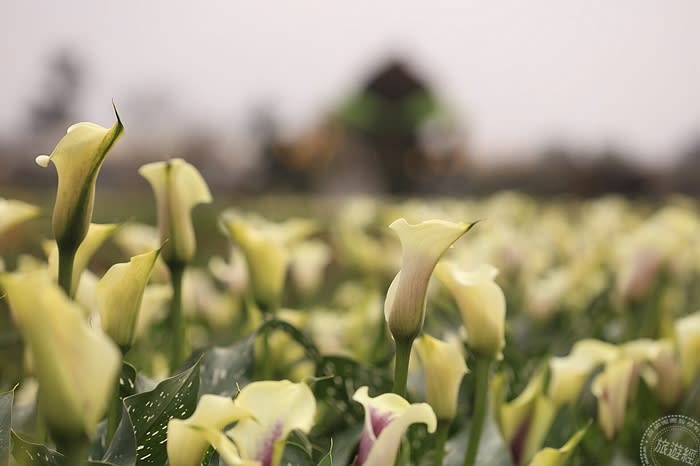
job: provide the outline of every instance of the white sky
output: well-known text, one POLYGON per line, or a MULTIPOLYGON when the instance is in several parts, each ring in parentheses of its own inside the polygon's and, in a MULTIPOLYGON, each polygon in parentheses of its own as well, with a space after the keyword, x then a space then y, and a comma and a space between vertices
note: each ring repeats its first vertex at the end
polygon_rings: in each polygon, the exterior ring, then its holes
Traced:
POLYGON ((217 0, 194 2, 167 0, 78 1, 0 0, 0 134, 11 132, 27 118, 27 103, 38 98, 46 72, 45 59, 62 46, 75 49, 89 70, 80 118, 108 125, 112 119, 110 102, 113 97, 127 126, 144 123, 136 113, 135 96, 156 89, 172 96, 177 103, 152 116, 159 127, 171 120, 213 121, 220 127, 240 130, 249 111, 262 103, 272 102, 286 124, 294 128, 309 126, 320 113, 342 99, 374 63, 396 51, 409 57, 463 118, 473 147, 483 154, 540 147, 555 141, 595 149, 610 144, 639 153, 645 162, 660 162, 700 135, 700 2, 689 0, 503 0, 499 1, 323 0, 217 0))

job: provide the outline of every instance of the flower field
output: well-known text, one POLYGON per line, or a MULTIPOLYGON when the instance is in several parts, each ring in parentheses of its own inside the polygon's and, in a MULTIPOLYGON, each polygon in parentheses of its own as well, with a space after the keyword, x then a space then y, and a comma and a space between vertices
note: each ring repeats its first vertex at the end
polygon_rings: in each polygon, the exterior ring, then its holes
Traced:
MULTIPOLYGON (((0 199, 0 237, 3 242, 0 312, 0 464, 53 465, 59 464, 327 466, 458 465, 462 466, 640 465, 643 434, 655 420, 672 414, 700 420, 700 218, 696 201, 687 198, 635 201, 612 197, 587 200, 537 199, 509 191, 481 199, 298 199, 292 210, 285 199, 240 202, 215 199, 196 168, 181 158, 144 165, 138 172, 153 189, 153 197, 139 197, 154 213, 152 225, 124 217, 117 223, 94 223, 93 212, 100 209, 98 172, 123 133, 119 117, 110 129, 87 122, 72 126, 50 156, 40 156, 36 162, 57 169, 58 186, 52 213, 23 200, 0 199), (51 229, 43 230, 40 219, 51 215, 51 229), (203 208, 214 214, 197 216, 203 208)), ((699 464, 700 454, 692 434, 669 437, 668 464, 699 464)))

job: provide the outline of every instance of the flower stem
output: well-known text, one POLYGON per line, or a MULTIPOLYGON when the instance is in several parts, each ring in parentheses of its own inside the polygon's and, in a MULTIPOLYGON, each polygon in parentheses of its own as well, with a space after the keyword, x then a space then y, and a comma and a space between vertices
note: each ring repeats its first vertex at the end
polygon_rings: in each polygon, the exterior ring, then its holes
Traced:
POLYGON ((474 407, 468 446, 464 461, 464 466, 474 466, 476 459, 488 404, 488 388, 491 359, 476 355, 475 362, 476 392, 475 394, 474 407))
POLYGON ((58 284, 65 292, 70 297, 72 297, 72 279, 75 255, 76 251, 59 247, 58 253, 59 257, 58 278, 58 284))
POLYGON ((442 466, 445 452, 445 446, 448 436, 451 420, 438 420, 437 430, 435 436, 436 440, 435 445, 433 465, 436 466, 442 466))
POLYGON ((182 309, 182 285, 184 272, 185 268, 184 264, 169 264, 173 293, 171 305, 171 311, 168 320, 168 329, 171 341, 170 356, 170 367, 172 372, 178 368, 187 358, 189 349, 182 309))
POLYGON ((412 348, 413 339, 407 339, 405 340, 396 340, 395 343, 396 348, 395 357, 395 367, 393 392, 405 398, 406 394, 407 376, 411 350, 412 348))
POLYGON ((89 442, 85 439, 74 439, 66 440, 56 439, 57 451, 63 455, 65 459, 64 459, 63 464, 67 466, 79 466, 87 463, 89 448, 89 442))
POLYGON ((121 419, 122 409, 121 410, 122 404, 120 395, 119 384, 117 383, 110 402, 109 407, 107 420, 106 445, 109 445, 116 431, 121 419))

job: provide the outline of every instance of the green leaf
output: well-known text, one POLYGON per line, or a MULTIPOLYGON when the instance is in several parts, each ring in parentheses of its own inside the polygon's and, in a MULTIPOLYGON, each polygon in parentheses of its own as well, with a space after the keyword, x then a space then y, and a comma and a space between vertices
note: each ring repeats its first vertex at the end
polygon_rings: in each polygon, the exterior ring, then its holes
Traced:
MULTIPOLYGON (((487 416, 482 434, 476 461, 479 466, 513 466, 510 456, 508 447, 504 442, 492 417, 488 414, 487 416)), ((463 463, 469 436, 469 427, 459 432, 450 439, 448 441, 446 445, 446 455, 444 461, 444 465, 449 466, 461 466, 463 463)))
POLYGON ((253 352, 255 336, 254 335, 226 347, 215 347, 208 350, 204 353, 200 366, 200 379, 201 377, 199 396, 210 394, 225 396, 231 396, 250 382, 250 375, 253 359, 253 352))
POLYGON ((333 466, 333 458, 332 454, 333 448, 333 441, 331 438, 329 449, 327 454, 322 457, 317 466, 333 466))
MULTIPOLYGON (((355 453, 360 439, 363 427, 362 422, 333 435, 332 440, 331 447, 333 447, 333 463, 340 465, 350 465, 355 453)), ((330 446, 329 448, 329 455, 330 453, 330 446)))
POLYGON ((11 443, 11 438, 10 434, 12 423, 12 408, 14 397, 14 390, 0 394, 0 466, 7 466, 9 462, 11 443))
POLYGON ((274 319, 264 322, 258 329, 256 334, 260 335, 270 332, 274 330, 278 330, 288 334, 294 341, 304 348, 306 357, 318 365, 323 360, 320 352, 314 343, 307 336, 294 326, 284 321, 274 319))
POLYGON ((287 439, 280 463, 280 465, 309 466, 315 466, 312 457, 312 446, 305 434, 296 430, 291 432, 287 439))
POLYGON ((27 441, 18 436, 13 430, 12 432, 12 443, 13 441, 12 455, 17 464, 23 466, 63 466, 63 456, 57 452, 49 449, 45 446, 27 441))
POLYGON ((124 399, 125 412, 118 428, 113 442, 105 456, 105 460, 113 461, 120 466, 134 465, 138 466, 153 465, 162 466, 167 458, 166 442, 168 421, 172 418, 187 418, 192 414, 196 406, 199 383, 200 362, 198 361, 189 369, 160 383, 151 391, 130 396, 124 399), (131 435, 129 435, 129 423, 131 427, 131 435), (133 454, 136 460, 131 463, 133 454), (132 446, 130 439, 134 442, 132 446))
POLYGON ((132 395, 136 394, 137 392, 136 382, 137 378, 137 371, 135 367, 127 362, 123 362, 119 380, 119 394, 120 398, 125 398, 132 395))

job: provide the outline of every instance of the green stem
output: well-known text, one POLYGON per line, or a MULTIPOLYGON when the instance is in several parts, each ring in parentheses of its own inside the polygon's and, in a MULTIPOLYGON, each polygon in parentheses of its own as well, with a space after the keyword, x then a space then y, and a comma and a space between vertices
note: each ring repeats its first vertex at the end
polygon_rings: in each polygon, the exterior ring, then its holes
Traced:
POLYGON ((70 297, 72 297, 72 279, 75 255, 76 251, 59 248, 59 253, 58 284, 65 292, 70 297))
POLYGON ((464 466, 474 466, 476 459, 488 404, 488 388, 491 359, 479 356, 475 356, 475 377, 476 389, 473 414, 469 437, 469 442, 464 461, 464 466))
POLYGON ((408 339, 406 340, 396 340, 395 343, 396 348, 395 357, 395 367, 393 392, 403 397, 406 397, 406 390, 408 369, 413 340, 414 339, 408 339))
POLYGON ((120 395, 119 384, 117 383, 110 402, 107 420, 106 445, 110 445, 112 439, 116 431, 121 418, 122 410, 122 401, 120 395))
POLYGON ((445 452, 445 447, 448 436, 451 420, 439 420, 435 436, 436 440, 435 445, 433 466, 442 466, 445 452))
POLYGON ((63 464, 66 466, 79 466, 87 463, 89 448, 89 443, 86 438, 85 440, 78 439, 64 440, 56 439, 56 443, 57 451, 65 457, 63 464))
POLYGON ((189 350, 182 308, 182 286, 185 264, 169 264, 173 291, 173 295, 171 305, 171 311, 168 320, 168 330, 171 338, 170 359, 170 366, 172 372, 184 362, 188 355, 189 350))

